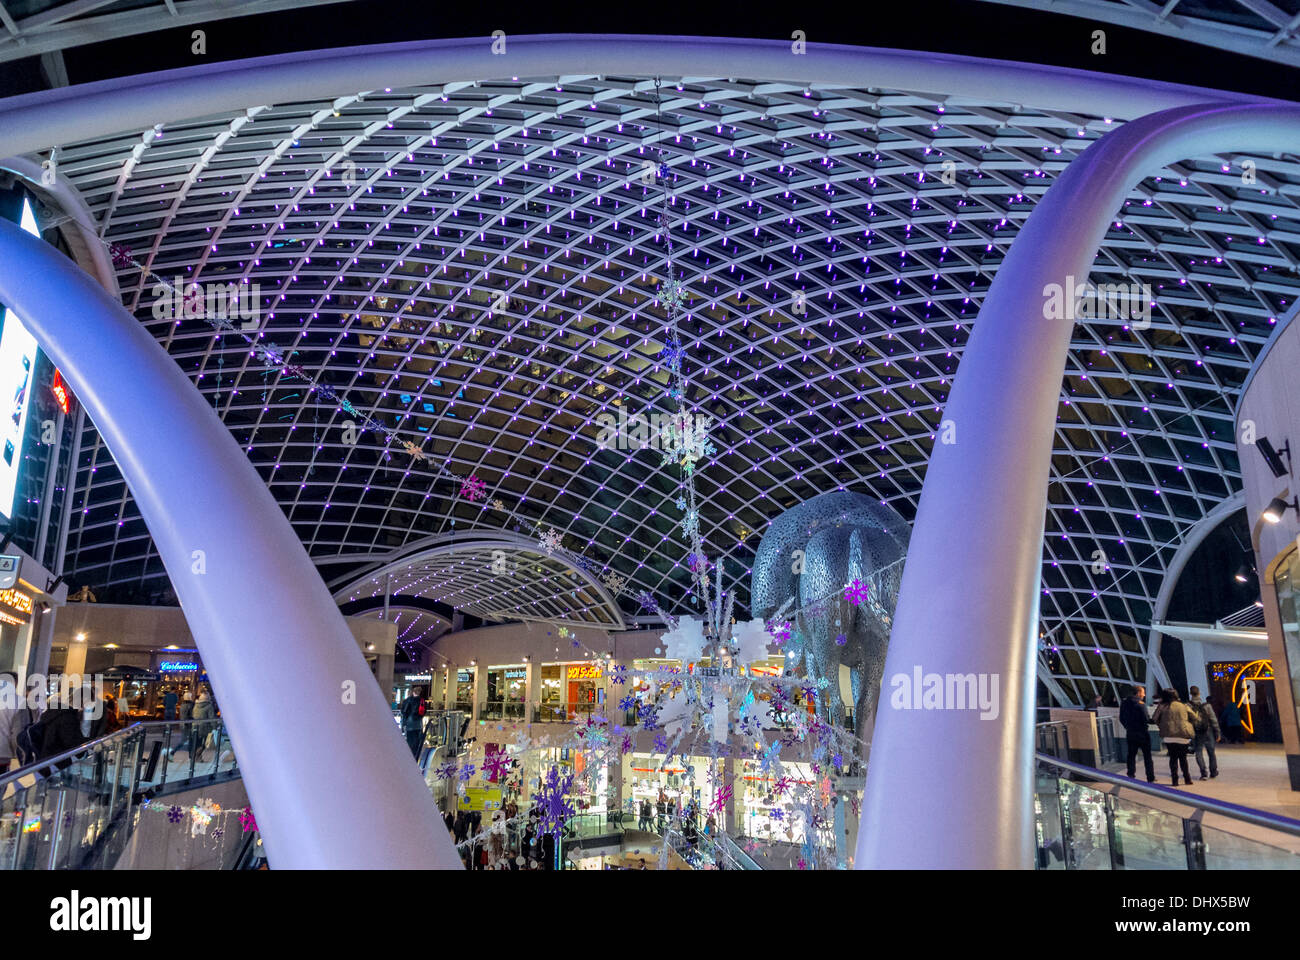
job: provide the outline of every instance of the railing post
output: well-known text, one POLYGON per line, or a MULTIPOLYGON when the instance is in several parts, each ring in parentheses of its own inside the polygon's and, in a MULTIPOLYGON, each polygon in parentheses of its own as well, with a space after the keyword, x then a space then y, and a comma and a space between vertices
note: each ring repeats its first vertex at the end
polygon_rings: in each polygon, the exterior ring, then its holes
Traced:
POLYGON ((1116 829, 1116 799, 1113 794, 1107 792, 1104 796, 1104 804, 1111 869, 1123 869, 1125 865, 1123 852, 1120 840, 1120 836, 1116 829))
POLYGON ((1200 810, 1191 816, 1183 819, 1184 842, 1188 869, 1192 871, 1206 871, 1205 852, 1205 846, 1201 824, 1199 818, 1200 810))

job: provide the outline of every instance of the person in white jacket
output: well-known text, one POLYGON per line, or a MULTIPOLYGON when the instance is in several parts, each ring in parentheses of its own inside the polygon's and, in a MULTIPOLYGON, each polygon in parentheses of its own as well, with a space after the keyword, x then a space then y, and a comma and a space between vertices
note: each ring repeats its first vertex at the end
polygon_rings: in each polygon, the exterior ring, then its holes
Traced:
POLYGON ((0 775, 8 770, 12 760, 19 758, 17 743, 17 736, 30 720, 24 699, 19 694, 16 683, 17 679, 13 673, 0 673, 0 775))

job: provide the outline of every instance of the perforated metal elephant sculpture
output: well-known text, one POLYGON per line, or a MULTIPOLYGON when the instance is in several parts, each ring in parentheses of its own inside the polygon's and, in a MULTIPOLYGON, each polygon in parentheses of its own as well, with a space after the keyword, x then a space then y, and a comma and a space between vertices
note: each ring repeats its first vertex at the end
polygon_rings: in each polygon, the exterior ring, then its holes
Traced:
POLYGON ((881 685, 884 663, 911 528, 894 510, 862 494, 831 491, 789 509, 770 524, 757 549, 751 582, 751 611, 754 616, 767 618, 778 612, 787 601, 793 601, 783 618, 790 621, 795 632, 786 650, 795 653, 791 665, 804 668, 812 678, 829 681, 820 698, 823 719, 842 724, 844 715, 840 683, 840 665, 848 667, 854 707, 855 734, 869 740, 881 685), (856 580, 860 585, 856 604, 845 597, 846 588, 856 580))

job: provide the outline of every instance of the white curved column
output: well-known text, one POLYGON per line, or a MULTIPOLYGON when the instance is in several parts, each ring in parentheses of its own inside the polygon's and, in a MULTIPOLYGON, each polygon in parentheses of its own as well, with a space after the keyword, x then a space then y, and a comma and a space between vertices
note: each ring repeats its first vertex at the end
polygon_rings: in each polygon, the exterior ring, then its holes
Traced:
POLYGON ((234 439, 186 376, 146 330, 86 274, 52 247, 0 220, 0 300, 16 312, 63 373, 99 430, 132 491, 183 607, 226 720, 270 859, 275 868, 405 868, 460 867, 459 859, 380 690, 330 594, 275 500, 234 439))
POLYGON ((935 445, 926 474, 900 592, 873 741, 855 867, 861 868, 1028 868, 1032 866, 1032 785, 1035 652, 1047 487, 1062 381, 1074 321, 1044 319, 1045 286, 1086 280, 1108 225, 1139 180, 1180 159, 1228 151, 1293 152, 1300 148, 1300 107, 1212 104, 1171 109, 1132 121, 1098 141, 1072 162, 1033 210, 995 277, 966 346, 942 420, 955 423, 956 443, 935 445), (996 675, 1000 700, 997 719, 980 719, 979 711, 891 709, 891 678, 924 673, 996 675))

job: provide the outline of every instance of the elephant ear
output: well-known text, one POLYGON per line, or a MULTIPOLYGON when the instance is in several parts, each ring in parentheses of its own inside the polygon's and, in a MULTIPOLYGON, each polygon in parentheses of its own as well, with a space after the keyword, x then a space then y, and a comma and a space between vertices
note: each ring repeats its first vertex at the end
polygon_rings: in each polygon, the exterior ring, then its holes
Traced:
POLYGON ((840 632, 851 633, 853 608, 844 601, 843 594, 851 551, 850 531, 846 528, 827 528, 811 536, 806 546, 805 571, 799 582, 799 594, 801 607, 800 628, 807 640, 815 644, 823 644, 840 632))

